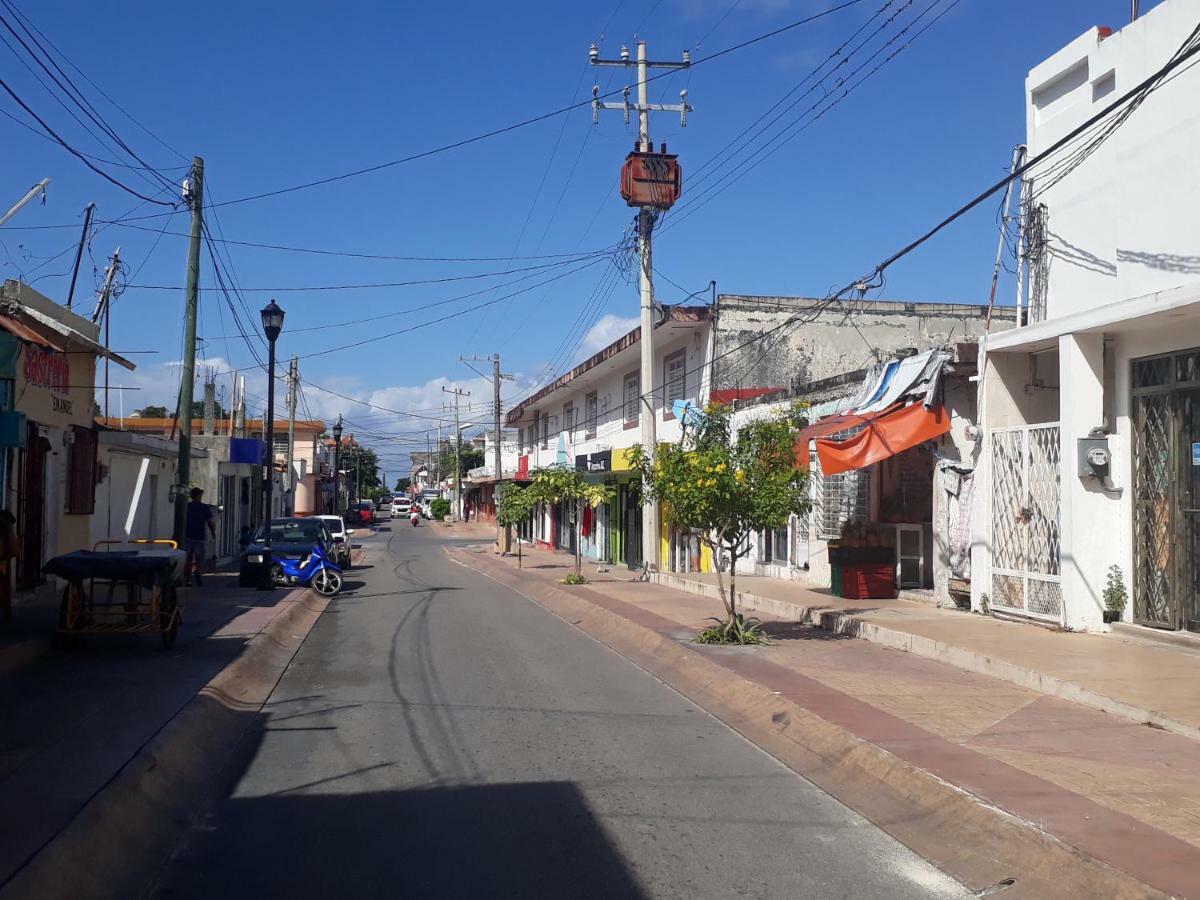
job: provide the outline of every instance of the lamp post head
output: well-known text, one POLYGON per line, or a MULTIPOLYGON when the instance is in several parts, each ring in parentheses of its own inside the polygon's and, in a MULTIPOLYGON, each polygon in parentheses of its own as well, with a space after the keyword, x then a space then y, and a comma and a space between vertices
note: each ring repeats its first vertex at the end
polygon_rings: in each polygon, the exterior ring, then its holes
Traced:
POLYGON ((282 330, 285 315, 285 311, 272 299, 261 311, 263 331, 270 342, 275 342, 282 330))
POLYGON ((334 437, 335 443, 340 446, 343 432, 343 427, 342 418, 339 414, 339 418, 332 429, 334 437))

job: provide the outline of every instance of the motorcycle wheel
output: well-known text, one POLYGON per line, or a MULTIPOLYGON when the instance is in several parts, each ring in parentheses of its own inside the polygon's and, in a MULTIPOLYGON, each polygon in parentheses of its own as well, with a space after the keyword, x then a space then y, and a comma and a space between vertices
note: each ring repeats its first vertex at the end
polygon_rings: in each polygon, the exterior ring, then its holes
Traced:
POLYGON ((272 584, 280 586, 286 586, 288 582, 288 578, 284 573, 281 565, 277 564, 273 564, 270 571, 270 576, 272 584))
POLYGON ((312 586, 321 596, 332 596, 336 594, 340 591, 342 584, 342 580, 340 574, 328 568, 320 570, 313 578, 312 586))

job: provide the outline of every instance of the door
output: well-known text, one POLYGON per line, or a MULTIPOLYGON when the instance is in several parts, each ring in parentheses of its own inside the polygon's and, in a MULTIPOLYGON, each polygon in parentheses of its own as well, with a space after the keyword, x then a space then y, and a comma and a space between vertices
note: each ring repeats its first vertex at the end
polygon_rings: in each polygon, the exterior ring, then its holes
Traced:
POLYGON ((17 585, 21 588, 33 587, 40 582, 44 539, 45 481, 45 467, 47 443, 40 434, 37 424, 31 421, 27 423, 26 447, 22 453, 22 470, 19 481, 18 513, 17 518, 21 533, 22 553, 17 570, 17 585))
POLYGON ((1182 626, 1191 631, 1200 631, 1200 389, 1190 389, 1177 392, 1177 402, 1181 469, 1178 482, 1180 490, 1177 524, 1179 554, 1178 601, 1182 626))

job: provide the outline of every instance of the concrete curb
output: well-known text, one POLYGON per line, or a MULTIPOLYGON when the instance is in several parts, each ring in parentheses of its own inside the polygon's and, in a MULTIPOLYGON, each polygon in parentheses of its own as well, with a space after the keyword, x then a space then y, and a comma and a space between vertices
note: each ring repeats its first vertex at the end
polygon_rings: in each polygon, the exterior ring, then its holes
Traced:
POLYGON ((1004 898, 1101 897, 1133 900, 1166 896, 1133 877, 1085 855, 1028 822, 1020 820, 774 693, 763 685, 748 680, 723 667, 712 654, 702 653, 587 599, 588 588, 565 589, 519 575, 510 566, 479 553, 445 547, 450 558, 505 585, 593 637, 714 714, 744 736, 967 886, 980 890, 1013 876, 1018 881, 1003 893, 1004 898))
POLYGON ((256 722, 258 714, 314 624, 330 602, 309 590, 296 590, 283 601, 290 604, 248 642, 241 655, 217 675, 148 741, 76 817, 0 889, 0 898, 70 898, 81 900, 142 896, 155 871, 167 859, 194 815, 223 779, 240 743, 256 722))
MULTIPOLYGON (((1142 724, 1149 723, 1168 731, 1193 739, 1200 739, 1200 727, 1178 721, 1154 711, 1108 697, 1078 685, 1033 669, 933 639, 886 627, 839 610, 822 607, 808 607, 782 600, 761 597, 738 591, 738 602, 743 608, 766 613, 785 620, 808 623, 833 633, 861 639, 1013 684, 1017 686, 1080 704, 1142 724)), ((720 596, 715 586, 695 582, 671 573, 656 573, 651 578, 658 584, 719 601, 720 596)))

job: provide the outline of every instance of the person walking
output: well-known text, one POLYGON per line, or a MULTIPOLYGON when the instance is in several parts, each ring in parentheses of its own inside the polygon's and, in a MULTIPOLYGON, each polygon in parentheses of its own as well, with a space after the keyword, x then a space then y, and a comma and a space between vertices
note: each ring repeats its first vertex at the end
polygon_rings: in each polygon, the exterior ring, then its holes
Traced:
POLYGON ((206 556, 206 545, 209 535, 215 540, 215 518, 212 508, 202 501, 203 490, 197 486, 191 490, 186 513, 185 544, 186 553, 185 572, 189 573, 196 587, 202 585, 201 569, 206 556))
POLYGON ((0 625, 9 625, 12 621, 12 569, 13 561, 20 556, 20 542, 15 527, 15 517, 8 509, 0 510, 0 625))

